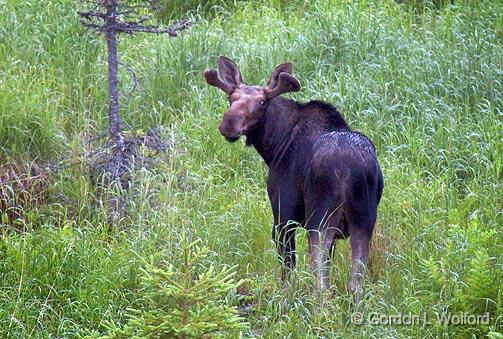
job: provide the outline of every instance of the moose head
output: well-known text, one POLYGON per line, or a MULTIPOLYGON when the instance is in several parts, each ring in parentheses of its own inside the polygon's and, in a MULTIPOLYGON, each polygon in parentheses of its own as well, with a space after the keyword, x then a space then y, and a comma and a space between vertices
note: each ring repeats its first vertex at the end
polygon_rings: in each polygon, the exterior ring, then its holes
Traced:
POLYGON ((224 116, 219 128, 220 133, 230 142, 237 141, 241 135, 247 135, 252 132, 265 113, 270 100, 284 93, 291 92, 295 92, 300 90, 300 83, 292 74, 292 63, 287 63, 281 64, 274 69, 268 83, 265 87, 245 85, 242 76, 238 67, 233 61, 221 55, 218 59, 218 73, 216 69, 205 70, 204 76, 208 84, 217 87, 229 95, 229 103, 230 107, 224 112, 224 116))

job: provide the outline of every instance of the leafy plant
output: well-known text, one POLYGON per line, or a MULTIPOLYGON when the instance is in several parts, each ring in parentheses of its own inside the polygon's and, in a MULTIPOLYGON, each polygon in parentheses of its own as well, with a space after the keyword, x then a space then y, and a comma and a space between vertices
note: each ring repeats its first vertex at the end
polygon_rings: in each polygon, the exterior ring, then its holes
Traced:
POLYGON ((164 268, 156 268, 148 263, 143 271, 142 284, 145 303, 140 307, 127 309, 129 321, 123 329, 112 323, 109 324, 110 334, 102 338, 199 338, 212 337, 238 337, 241 332, 248 330, 248 324, 238 315, 236 307, 230 306, 226 297, 229 293, 237 288, 243 281, 235 281, 235 266, 217 269, 212 265, 202 273, 198 273, 201 269, 201 260, 205 258, 209 252, 208 248, 200 245, 200 239, 190 243, 182 236, 182 246, 183 264, 178 272, 171 263, 164 268))
POLYGON ((470 261, 469 268, 465 274, 463 289, 458 290, 457 297, 464 311, 468 311, 479 314, 489 311, 494 314, 495 307, 499 289, 503 276, 502 271, 494 266, 494 258, 489 257, 487 250, 483 248, 476 252, 475 257, 470 261))

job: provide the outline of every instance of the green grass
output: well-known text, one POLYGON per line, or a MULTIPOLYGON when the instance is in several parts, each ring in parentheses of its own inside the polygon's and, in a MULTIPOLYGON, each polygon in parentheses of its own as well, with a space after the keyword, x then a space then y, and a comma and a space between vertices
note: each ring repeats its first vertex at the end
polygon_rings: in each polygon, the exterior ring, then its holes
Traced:
MULTIPOLYGON (((412 1, 401 5, 392 1, 326 2, 303 1, 241 2, 211 10, 204 6, 192 12, 193 28, 174 39, 153 35, 121 36, 120 53, 122 60, 136 69, 140 85, 127 108, 123 107, 123 118, 139 131, 161 124, 171 146, 157 170, 138 170, 134 182, 133 198, 127 225, 110 231, 84 159, 87 138, 107 126, 104 39, 80 27, 74 0, 24 1, 4 0, 0 2, 0 162, 65 160, 65 166, 55 175, 46 200, 39 208, 26 211, 27 220, 16 226, 24 231, 16 233, 3 223, 0 242, 0 337, 67 337, 106 332, 106 321, 125 324, 126 309, 143 303, 140 282, 142 262, 137 255, 156 265, 165 259, 180 268, 178 233, 201 239, 213 252, 207 259, 212 265, 238 265, 238 279, 245 278, 251 309, 246 315, 253 331, 248 336, 267 337, 471 337, 502 330, 503 291, 502 182, 503 78, 503 5, 494 1, 471 1, 416 10, 412 1), (302 101, 321 99, 337 104, 352 127, 365 133, 375 142, 385 178, 385 189, 379 213, 365 298, 356 308, 351 308, 345 289, 349 272, 349 244, 342 240, 338 245, 332 276, 335 287, 334 296, 321 307, 314 296, 307 264, 305 232, 298 233, 300 264, 291 289, 283 289, 271 236, 272 217, 265 189, 266 168, 257 153, 239 143, 230 145, 218 134, 217 126, 227 105, 225 95, 203 83, 202 70, 216 66, 216 56, 225 54, 239 63, 246 83, 264 84, 276 64, 291 60, 303 87, 300 92, 290 96, 302 101), (446 307, 451 313, 490 314, 490 325, 472 326, 433 324, 410 326, 352 325, 351 316, 354 312, 386 314, 426 314, 431 320, 446 307)), ((131 86, 127 72, 123 70, 121 85, 125 93, 131 86)))

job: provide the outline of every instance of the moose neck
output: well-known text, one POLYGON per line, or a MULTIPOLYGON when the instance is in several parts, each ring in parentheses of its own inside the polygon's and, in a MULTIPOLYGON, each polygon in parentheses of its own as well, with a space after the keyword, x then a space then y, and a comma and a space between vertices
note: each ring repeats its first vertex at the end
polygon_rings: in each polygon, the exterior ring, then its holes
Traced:
POLYGON ((253 146, 265 161, 269 168, 277 166, 281 161, 295 139, 292 134, 292 132, 297 122, 299 116, 297 103, 293 100, 287 99, 280 97, 276 97, 270 101, 264 115, 254 131, 254 132, 247 136, 246 144, 253 146))

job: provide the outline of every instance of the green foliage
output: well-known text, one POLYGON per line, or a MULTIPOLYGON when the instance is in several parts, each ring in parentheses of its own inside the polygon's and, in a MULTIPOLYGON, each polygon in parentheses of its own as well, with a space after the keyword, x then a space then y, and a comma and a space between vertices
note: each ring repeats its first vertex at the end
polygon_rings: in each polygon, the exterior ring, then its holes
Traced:
POLYGON ((450 5, 454 5, 455 0, 397 0, 398 3, 402 3, 411 9, 418 14, 422 14, 429 10, 439 10, 444 8, 450 5))
MULTIPOLYGON (((180 279, 183 265, 178 235, 184 232, 215 253, 203 259, 196 270, 202 275, 210 267, 237 266, 235 280, 246 279, 239 292, 247 297, 241 304, 252 336, 268 338, 369 337, 497 337, 501 330, 503 307, 502 276, 503 268, 503 166, 502 129, 503 9, 501 1, 459 1, 441 6, 432 1, 415 11, 408 1, 238 1, 223 8, 196 8, 188 14, 196 24, 175 39, 152 35, 120 36, 121 60, 135 69, 140 85, 121 115, 137 131, 160 125, 170 145, 157 170, 138 169, 133 181, 127 228, 110 230, 93 182, 87 173, 88 138, 106 127, 106 69, 103 39, 83 29, 75 12, 75 2, 63 0, 31 1, 0 0, 0 159, 36 159, 38 164, 66 159, 59 171, 52 175, 43 206, 26 209, 18 233, 1 228, 0 237, 0 337, 71 337, 108 334, 110 323, 124 331, 133 315, 140 319, 145 314, 127 311, 156 309, 145 296, 139 277, 156 277, 155 272, 142 273, 143 262, 131 253, 138 253, 154 267, 174 270, 169 279, 180 279), (291 96, 301 101, 321 99, 338 105, 351 126, 374 139, 385 176, 385 188, 374 236, 371 268, 362 303, 352 309, 345 288, 349 274, 350 247, 347 241, 338 241, 331 276, 335 284, 332 298, 321 306, 312 293, 307 257, 307 240, 302 229, 298 235, 299 266, 291 289, 282 287, 271 233, 272 217, 265 187, 266 169, 257 153, 239 143, 228 145, 216 129, 227 104, 223 93, 206 85, 201 75, 205 68, 215 67, 217 55, 226 55, 238 61, 246 83, 265 84, 274 65, 290 60, 304 88, 291 96), (433 322, 429 325, 403 326, 368 324, 357 326, 350 321, 353 312, 387 314, 425 314, 433 322), (435 316, 444 312, 490 312, 489 324, 467 326, 436 323, 435 316), (170 258, 167 266, 161 265, 162 258, 170 258)), ((131 89, 130 74, 121 68, 122 94, 131 89)), ((232 291, 225 298, 232 304, 232 291)))
MULTIPOLYGON (((21 154, 50 156, 61 150, 61 146, 69 142, 67 138, 67 126, 75 124, 83 124, 93 111, 103 112, 95 98, 104 98, 106 90, 101 82, 104 76, 94 70, 99 50, 97 42, 90 33, 84 32, 75 15, 75 7, 73 1, 28 1, 23 2, 9 0, 0 2, 0 159, 21 154)), ((92 118, 99 119, 100 113, 92 118)))
POLYGON ((489 332, 488 335, 489 338, 492 339, 503 339, 503 334, 502 334, 498 332, 489 332))
POLYGON ((189 13, 199 12, 211 15, 215 15, 220 11, 227 9, 232 9, 235 5, 233 1, 217 0, 211 0, 202 2, 195 0, 187 0, 183 1, 177 0, 163 0, 158 2, 158 14, 161 20, 168 21, 174 19, 179 19, 185 17, 189 13))
POLYGON ((189 243, 186 238, 182 236, 181 245, 183 260, 178 272, 171 263, 165 268, 157 268, 148 264, 143 272, 141 284, 144 303, 135 309, 128 309, 128 322, 123 329, 119 329, 115 324, 110 324, 111 334, 102 338, 199 338, 210 337, 239 337, 242 332, 248 330, 248 324, 239 316, 235 307, 229 306, 226 297, 244 282, 234 280, 235 267, 223 267, 217 271, 212 264, 205 271, 201 266, 201 262, 207 255, 209 251, 206 247, 200 247, 200 240, 189 243))
MULTIPOLYGON (((424 260, 421 269, 421 275, 416 283, 419 289, 425 293, 425 300, 429 300, 430 305, 436 305, 430 314, 434 318, 434 312, 442 312, 446 310, 452 313, 483 314, 489 313, 494 322, 501 313, 501 283, 503 276, 502 263, 488 253, 499 253, 500 249, 494 247, 494 240, 498 238, 496 229, 486 229, 479 224, 478 220, 474 218, 467 227, 460 227, 456 225, 450 225, 446 235, 445 247, 438 249, 436 254, 430 254, 428 259, 424 260), (441 292, 438 294, 427 294, 431 290, 441 292)), ((469 329, 463 334, 468 335, 469 329)))
POLYGON ((478 314, 482 314, 489 311, 494 314, 495 310, 501 283, 503 280, 503 271, 495 267, 494 258, 490 258, 485 248, 482 248, 476 252, 474 257, 470 261, 463 280, 463 287, 458 291, 457 296, 463 310, 478 314))

